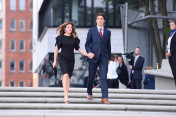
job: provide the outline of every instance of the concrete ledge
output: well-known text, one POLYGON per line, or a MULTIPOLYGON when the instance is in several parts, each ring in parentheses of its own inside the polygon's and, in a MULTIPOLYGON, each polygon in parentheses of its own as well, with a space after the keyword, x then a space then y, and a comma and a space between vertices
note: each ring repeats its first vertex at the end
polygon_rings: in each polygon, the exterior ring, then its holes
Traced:
POLYGON ((171 71, 167 70, 159 69, 155 69, 151 70, 144 70, 144 73, 147 74, 148 74, 156 76, 160 76, 168 78, 174 79, 171 71))

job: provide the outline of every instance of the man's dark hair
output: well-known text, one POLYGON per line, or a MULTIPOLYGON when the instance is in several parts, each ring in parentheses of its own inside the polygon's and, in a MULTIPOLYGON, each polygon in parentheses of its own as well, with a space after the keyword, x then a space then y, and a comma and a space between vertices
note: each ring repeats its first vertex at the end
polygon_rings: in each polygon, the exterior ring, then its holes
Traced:
POLYGON ((136 49, 137 47, 140 51, 140 47, 137 46, 136 49))
POLYGON ((102 16, 104 19, 105 21, 105 15, 102 13, 97 13, 97 15, 95 16, 99 17, 97 16, 102 16))

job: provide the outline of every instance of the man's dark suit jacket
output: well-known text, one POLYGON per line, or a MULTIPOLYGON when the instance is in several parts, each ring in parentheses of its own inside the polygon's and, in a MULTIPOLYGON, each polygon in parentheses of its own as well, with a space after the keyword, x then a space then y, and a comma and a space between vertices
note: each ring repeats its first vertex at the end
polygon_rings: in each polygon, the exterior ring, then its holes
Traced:
POLYGON ((89 29, 86 42, 85 46, 87 53, 90 53, 91 52, 95 54, 95 55, 93 59, 89 59, 88 57, 88 61, 93 63, 97 63, 99 59, 101 53, 101 57, 105 60, 107 61, 111 59, 111 46, 110 41, 111 33, 108 29, 104 28, 103 36, 101 39, 100 33, 99 35, 98 28, 96 27, 92 27, 94 28, 89 29))
POLYGON ((131 78, 142 80, 142 72, 143 66, 145 59, 143 57, 139 56, 135 64, 135 67, 134 64, 134 60, 135 58, 130 61, 129 60, 129 65, 133 66, 132 67, 131 74, 132 76, 132 70, 134 70, 133 77, 131 78))

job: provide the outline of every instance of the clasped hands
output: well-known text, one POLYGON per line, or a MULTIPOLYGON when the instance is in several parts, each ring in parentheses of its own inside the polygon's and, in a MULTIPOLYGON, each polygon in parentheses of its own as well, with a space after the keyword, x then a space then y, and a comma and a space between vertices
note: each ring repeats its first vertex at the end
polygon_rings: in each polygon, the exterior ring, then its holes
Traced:
POLYGON ((92 59, 94 56, 95 55, 91 52, 87 54, 87 57, 90 59, 92 59))

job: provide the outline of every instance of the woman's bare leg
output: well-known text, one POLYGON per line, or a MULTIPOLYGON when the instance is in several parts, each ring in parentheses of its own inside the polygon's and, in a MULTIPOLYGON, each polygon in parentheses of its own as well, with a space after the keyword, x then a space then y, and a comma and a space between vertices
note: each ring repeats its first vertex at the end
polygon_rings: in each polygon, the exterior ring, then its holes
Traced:
POLYGON ((64 92, 64 102, 67 102, 68 100, 68 95, 70 84, 70 79, 68 74, 64 74, 63 77, 63 81, 62 81, 64 92))

